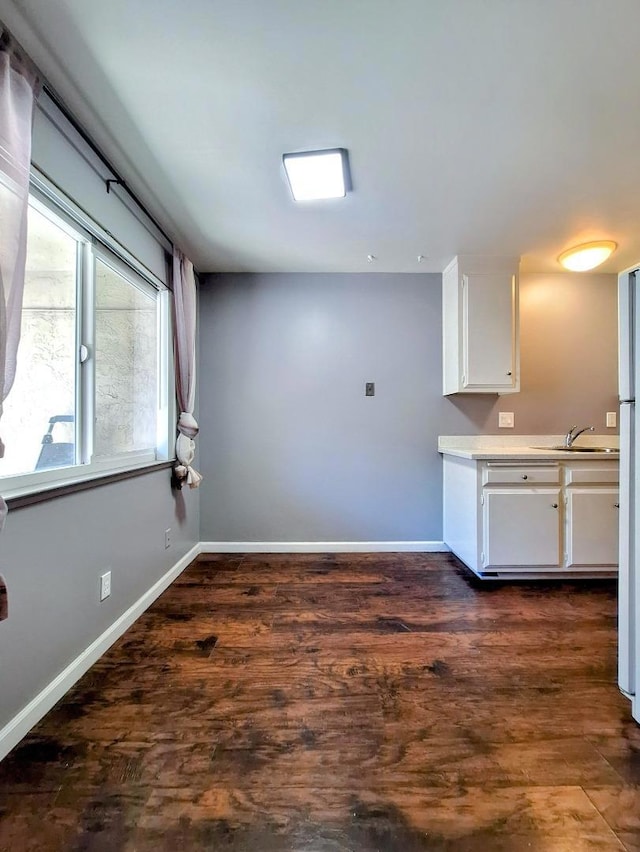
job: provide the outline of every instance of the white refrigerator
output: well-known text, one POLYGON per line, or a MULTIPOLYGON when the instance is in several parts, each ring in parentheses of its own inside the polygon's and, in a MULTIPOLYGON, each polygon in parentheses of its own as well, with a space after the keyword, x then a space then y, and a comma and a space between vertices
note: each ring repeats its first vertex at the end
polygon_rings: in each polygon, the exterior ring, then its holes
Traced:
POLYGON ((635 403, 636 397, 636 377, 640 377, 640 290, 640 266, 619 274, 619 357, 620 437, 620 507, 619 618, 619 687, 632 700, 632 714, 640 723, 640 626, 637 621, 640 611, 640 571, 637 560, 640 554, 640 485, 636 479, 636 472, 640 470, 640 448, 636 433, 635 403))

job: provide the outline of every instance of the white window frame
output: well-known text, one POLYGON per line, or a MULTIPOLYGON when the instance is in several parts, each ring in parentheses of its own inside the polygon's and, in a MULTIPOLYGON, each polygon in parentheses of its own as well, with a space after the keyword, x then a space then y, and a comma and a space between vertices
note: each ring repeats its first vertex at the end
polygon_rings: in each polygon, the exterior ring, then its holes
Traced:
POLYGON ((76 463, 69 466, 0 477, 0 492, 6 500, 101 478, 106 475, 142 469, 175 459, 175 432, 176 412, 170 292, 155 276, 143 274, 147 270, 140 264, 131 263, 132 256, 60 192, 36 175, 30 188, 29 203, 76 241, 78 245, 76 287, 76 368, 75 432, 76 463), (136 451, 98 460, 92 458, 95 399, 95 264, 98 259, 148 295, 153 292, 157 299, 158 347, 157 437, 155 450, 136 451), (88 358, 82 362, 81 346, 87 346, 88 358))

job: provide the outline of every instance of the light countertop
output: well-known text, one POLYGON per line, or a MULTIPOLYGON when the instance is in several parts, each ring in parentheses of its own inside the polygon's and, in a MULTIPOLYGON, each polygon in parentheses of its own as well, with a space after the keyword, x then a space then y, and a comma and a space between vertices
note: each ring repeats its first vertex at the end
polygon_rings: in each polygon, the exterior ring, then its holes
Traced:
MULTIPOLYGON (((564 435, 531 435, 525 436, 481 435, 479 436, 438 436, 438 451, 444 455, 449 455, 472 460, 527 460, 532 461, 577 459, 582 460, 599 460, 608 459, 614 461, 619 459, 619 453, 566 451, 551 448, 564 443, 564 435)), ((581 447, 605 447, 618 449, 620 436, 612 434, 596 435, 589 433, 580 435, 573 446, 581 447)))

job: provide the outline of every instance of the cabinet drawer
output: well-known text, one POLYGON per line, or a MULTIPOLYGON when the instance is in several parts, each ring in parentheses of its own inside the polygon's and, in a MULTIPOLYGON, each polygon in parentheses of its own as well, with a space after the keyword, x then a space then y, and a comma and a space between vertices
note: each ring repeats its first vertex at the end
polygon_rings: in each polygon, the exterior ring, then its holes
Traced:
POLYGON ((619 481, 619 465, 616 463, 604 464, 582 465, 567 465, 566 470, 566 481, 568 485, 577 484, 617 484, 619 481))
POLYGON ((513 484, 520 483, 529 485, 546 484, 559 484, 561 480, 560 469, 558 464, 538 465, 517 465, 509 464, 489 463, 484 466, 482 474, 482 484, 513 484))

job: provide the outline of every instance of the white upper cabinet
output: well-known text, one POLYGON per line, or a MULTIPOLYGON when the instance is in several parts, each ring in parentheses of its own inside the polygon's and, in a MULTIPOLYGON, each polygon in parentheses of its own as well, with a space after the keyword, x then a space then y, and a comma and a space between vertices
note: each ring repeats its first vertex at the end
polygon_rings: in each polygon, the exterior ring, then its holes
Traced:
POLYGON ((519 258, 514 257, 458 256, 443 272, 443 394, 464 393, 512 393, 520 390, 519 370, 518 273, 519 258))

